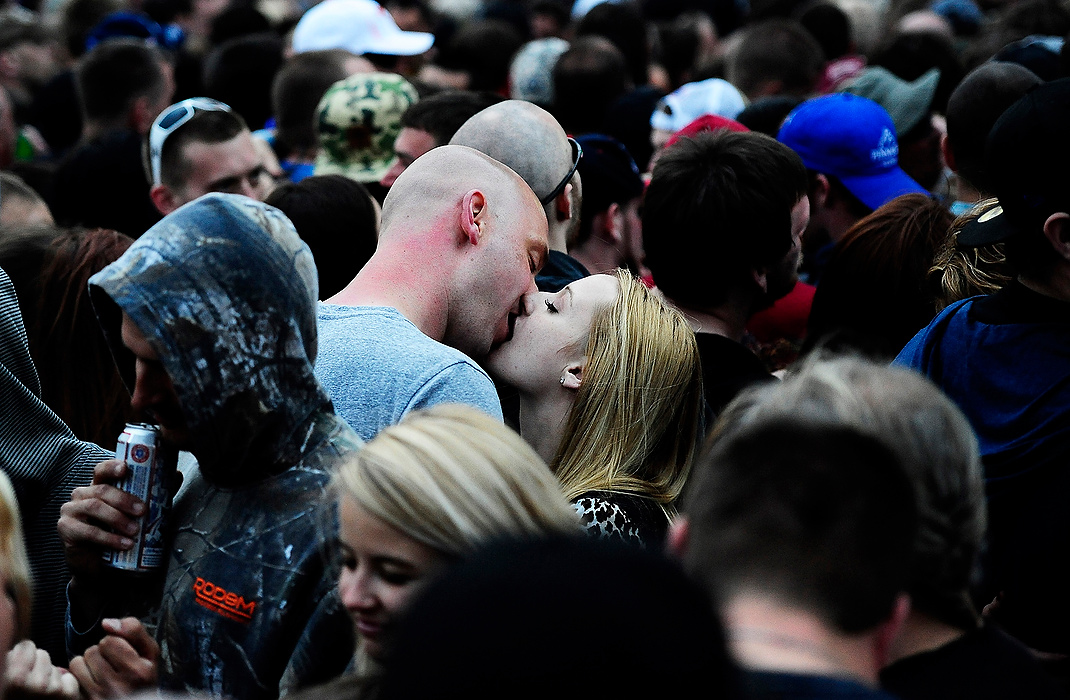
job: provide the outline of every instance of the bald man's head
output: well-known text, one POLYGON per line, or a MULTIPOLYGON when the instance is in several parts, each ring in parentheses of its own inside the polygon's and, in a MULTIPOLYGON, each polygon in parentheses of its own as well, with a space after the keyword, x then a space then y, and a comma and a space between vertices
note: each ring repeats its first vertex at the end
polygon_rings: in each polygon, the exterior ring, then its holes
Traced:
POLYGON ((406 213, 416 213, 423 217, 434 216, 439 212, 456 206, 466 192, 476 189, 496 199, 503 198, 519 209, 533 207, 542 209, 537 198, 521 177, 508 167, 479 151, 465 146, 448 145, 433 149, 417 159, 397 179, 383 203, 380 237, 390 235, 394 222, 406 213))
POLYGON ((523 178, 540 199, 549 195, 569 172, 573 164, 573 151, 565 132, 555 118, 547 111, 531 103, 518 100, 509 100, 489 107, 473 116, 456 133, 449 143, 474 148, 507 165, 523 178))
POLYGON ((465 146, 449 145, 433 149, 420 157, 398 177, 384 201, 378 255, 397 255, 407 258, 407 264, 428 265, 428 274, 441 276, 433 281, 446 285, 442 298, 447 308, 445 328, 441 341, 476 358, 484 357, 493 346, 510 338, 515 317, 524 311, 523 296, 535 291, 534 276, 547 258, 547 220, 536 195, 516 173, 486 155, 465 146), (417 238, 423 261, 410 260, 417 238))

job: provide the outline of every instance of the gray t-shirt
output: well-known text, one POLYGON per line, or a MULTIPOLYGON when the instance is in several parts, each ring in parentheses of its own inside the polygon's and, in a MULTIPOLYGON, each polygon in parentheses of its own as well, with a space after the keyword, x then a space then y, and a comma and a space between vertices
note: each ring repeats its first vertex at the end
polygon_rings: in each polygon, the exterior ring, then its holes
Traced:
POLYGON ((318 352, 314 372, 330 396, 337 413, 363 440, 369 440, 385 427, 398 423, 408 411, 441 403, 461 403, 471 405, 499 419, 503 418, 501 408, 492 380, 476 363, 459 351, 429 338, 394 308, 374 306, 348 306, 319 303, 318 308, 318 352))

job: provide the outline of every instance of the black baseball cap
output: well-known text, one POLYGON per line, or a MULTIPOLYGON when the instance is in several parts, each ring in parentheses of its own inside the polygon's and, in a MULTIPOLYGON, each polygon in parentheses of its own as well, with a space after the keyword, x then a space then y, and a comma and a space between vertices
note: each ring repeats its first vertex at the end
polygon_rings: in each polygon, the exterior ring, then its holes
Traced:
POLYGON ((1070 129, 1070 78, 1063 78, 1037 86, 1006 110, 993 126, 986 144, 985 162, 999 205, 964 226, 958 237, 959 245, 978 246, 1004 241, 1025 230, 1037 227, 1052 213, 1070 210, 1070 129))

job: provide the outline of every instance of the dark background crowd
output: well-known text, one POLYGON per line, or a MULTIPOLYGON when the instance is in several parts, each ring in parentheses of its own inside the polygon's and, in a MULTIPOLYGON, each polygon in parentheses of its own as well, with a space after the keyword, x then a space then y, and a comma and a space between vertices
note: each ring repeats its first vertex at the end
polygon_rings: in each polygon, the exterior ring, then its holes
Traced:
POLYGON ((698 694, 729 698, 1057 698, 1070 690, 1070 472, 1070 3, 1065 0, 622 0, 32 0, 0 6, 0 583, 0 698, 116 698, 147 688, 218 697, 551 697, 586 691, 634 697, 698 694), (177 452, 160 564, 135 578, 102 565, 102 552, 135 548, 146 504, 115 487, 128 468, 110 458, 115 439, 129 422, 151 422, 177 452))

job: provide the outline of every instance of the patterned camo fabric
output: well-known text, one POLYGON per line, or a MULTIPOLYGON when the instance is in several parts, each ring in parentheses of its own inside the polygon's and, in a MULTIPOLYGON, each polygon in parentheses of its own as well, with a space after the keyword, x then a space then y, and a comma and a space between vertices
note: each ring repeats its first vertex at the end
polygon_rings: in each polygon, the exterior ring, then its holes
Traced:
POLYGON ((416 91, 407 81, 395 74, 372 73, 354 75, 331 86, 318 104, 316 116, 321 150, 315 166, 315 174, 342 174, 361 182, 378 182, 393 165, 395 160, 394 143, 401 129, 401 114, 418 99, 416 91))

